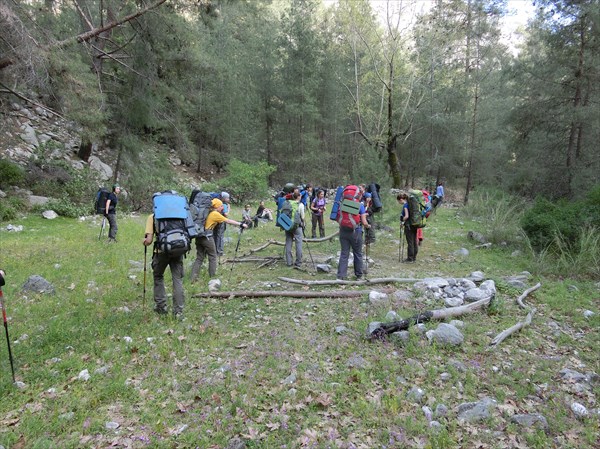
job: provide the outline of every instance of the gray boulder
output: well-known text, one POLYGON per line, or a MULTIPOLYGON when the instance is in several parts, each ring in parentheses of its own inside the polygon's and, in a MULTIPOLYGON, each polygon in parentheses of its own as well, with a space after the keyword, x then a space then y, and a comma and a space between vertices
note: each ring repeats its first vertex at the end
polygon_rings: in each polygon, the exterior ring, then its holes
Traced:
POLYGON ((38 275, 32 275, 26 281, 22 288, 23 291, 29 291, 37 293, 48 293, 52 294, 55 293, 55 289, 53 285, 42 277, 38 275))

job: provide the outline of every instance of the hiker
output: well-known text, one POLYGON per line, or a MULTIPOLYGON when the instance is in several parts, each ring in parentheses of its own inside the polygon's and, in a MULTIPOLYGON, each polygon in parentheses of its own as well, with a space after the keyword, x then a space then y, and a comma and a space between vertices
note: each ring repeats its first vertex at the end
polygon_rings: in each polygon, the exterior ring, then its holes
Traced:
POLYGON ((301 202, 304 206, 305 210, 309 205, 310 200, 312 196, 313 191, 313 187, 310 183, 303 186, 299 186, 298 189, 301 195, 301 202))
POLYGON ((197 256, 192 268, 192 283, 196 281, 205 257, 208 256, 209 265, 208 269, 210 278, 215 278, 218 263, 217 258, 217 252, 214 239, 209 235, 214 232, 215 227, 220 226, 226 223, 243 228, 244 229, 249 228, 247 224, 226 218, 223 214, 224 204, 220 199, 214 198, 211 202, 211 210, 205 222, 206 237, 201 237, 196 240, 197 256))
POLYGON ((310 205, 312 220, 312 229, 311 238, 316 238, 316 229, 318 224, 321 239, 322 238, 325 237, 324 220, 326 201, 324 197, 325 192, 323 190, 319 190, 310 205))
POLYGON ((358 214, 352 214, 343 210, 344 205, 338 212, 338 221, 340 225, 339 232, 339 239, 341 247, 340 257, 338 262, 337 279, 344 280, 347 278, 347 274, 350 250, 352 250, 353 258, 354 273, 357 279, 361 279, 363 275, 363 256, 362 252, 363 240, 363 227, 368 230, 370 226, 367 221, 367 216, 364 204, 360 202, 361 195, 359 187, 350 185, 345 188, 343 192, 343 198, 346 199, 352 198, 356 204, 358 214))
POLYGON ((246 204, 242 212, 242 222, 248 226, 249 228, 253 226, 254 224, 254 217, 251 216, 250 211, 250 204, 246 204))
MULTIPOLYGON (((213 231, 213 235, 218 256, 222 256, 224 253, 224 236, 226 229, 226 222, 224 221, 217 226, 213 231)), ((220 213, 227 219, 230 208, 230 194, 224 191, 217 197, 222 203, 223 208, 222 208, 220 213)))
POLYGON ((367 222, 370 226, 366 229, 365 236, 365 244, 368 245, 375 242, 375 231, 373 227, 374 215, 374 206, 371 193, 365 192, 363 196, 364 201, 364 205, 365 211, 367 215, 367 222))
POLYGON ((104 214, 108 221, 110 227, 108 236, 109 238, 108 243, 116 242, 116 237, 118 228, 116 218, 116 208, 118 200, 117 196, 121 190, 119 184, 114 184, 112 188, 112 192, 108 196, 105 206, 104 214))
MULTIPOLYGON (((292 210, 296 209, 295 213, 299 214, 300 224, 292 231, 285 231, 286 238, 285 247, 286 264, 291 267, 293 265, 298 269, 302 263, 302 248, 304 228, 305 218, 305 212, 304 205, 301 201, 301 196, 298 191, 294 191, 290 202, 296 202, 298 206, 294 206, 292 210), (296 254, 295 262, 293 262, 292 251, 292 243, 295 239, 295 256, 296 254)), ((294 218, 294 212, 291 217, 294 218)))
POLYGON ((435 208, 439 207, 442 203, 444 196, 444 189, 442 181, 441 181, 437 183, 436 192, 433 205, 435 208))
MULTIPOLYGON (((428 218, 430 214, 431 208, 431 197, 429 193, 426 189, 422 189, 424 200, 427 206, 427 209, 426 218, 428 218)), ((418 227, 416 236, 417 238, 417 242, 419 246, 421 245, 424 238, 423 228, 419 228, 418 227)))
POLYGON ((408 195, 405 193, 401 193, 397 195, 397 200, 400 205, 402 205, 402 211, 400 217, 400 225, 403 226, 407 244, 407 258, 402 262, 411 263, 416 262, 416 257, 418 252, 417 235, 417 228, 410 225, 410 214, 408 200, 408 195))
POLYGON ((254 219, 255 223, 255 228, 258 224, 258 219, 268 219, 269 221, 273 221, 273 214, 271 209, 265 207, 264 201, 261 200, 257 209, 254 219))
POLYGON ((5 277, 4 279, 5 272, 2 270, 0 270, 0 287, 4 286, 5 284, 5 277))
MULTIPOLYGON (((164 281, 164 276, 167 266, 170 268, 171 272, 173 288, 173 316, 179 320, 183 320, 184 297, 183 282, 184 272, 183 255, 175 256, 170 256, 159 250, 156 244, 154 246, 151 267, 152 265, 154 284, 154 296, 155 306, 153 310, 160 315, 168 314, 167 305, 167 298, 164 281)), ((146 247, 153 243, 154 237, 157 233, 155 226, 154 213, 147 218, 143 243, 146 247)))

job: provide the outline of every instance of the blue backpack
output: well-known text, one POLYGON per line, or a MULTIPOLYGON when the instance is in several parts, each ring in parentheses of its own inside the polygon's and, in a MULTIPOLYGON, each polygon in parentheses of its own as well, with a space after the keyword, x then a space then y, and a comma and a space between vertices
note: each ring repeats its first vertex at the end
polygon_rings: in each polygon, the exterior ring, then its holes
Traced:
POLYGON ((154 227, 157 237, 155 246, 161 252, 171 257, 176 257, 184 255, 191 249, 191 242, 198 234, 196 227, 191 214, 187 199, 176 192, 171 190, 153 194, 154 227))

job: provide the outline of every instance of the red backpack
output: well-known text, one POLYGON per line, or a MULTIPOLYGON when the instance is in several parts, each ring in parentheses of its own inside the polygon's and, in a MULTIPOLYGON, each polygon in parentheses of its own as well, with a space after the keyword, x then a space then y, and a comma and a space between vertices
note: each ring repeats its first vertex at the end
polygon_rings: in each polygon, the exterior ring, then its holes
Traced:
POLYGON ((337 220, 341 227, 352 229, 356 229, 360 224, 360 208, 361 204, 359 200, 360 198, 360 192, 358 186, 354 185, 349 185, 344 188, 342 196, 341 205, 337 216, 337 220))

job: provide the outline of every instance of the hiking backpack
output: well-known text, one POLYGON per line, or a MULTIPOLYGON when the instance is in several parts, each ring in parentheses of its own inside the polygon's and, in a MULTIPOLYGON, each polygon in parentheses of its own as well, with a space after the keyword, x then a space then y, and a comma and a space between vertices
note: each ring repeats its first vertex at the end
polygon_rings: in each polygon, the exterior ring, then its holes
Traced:
POLYGON ((211 237, 212 235, 212 230, 206 230, 205 227, 206 220, 211 210, 212 204, 212 194, 195 189, 191 194, 189 203, 190 207, 190 211, 197 230, 198 236, 211 237))
POLYGON ((360 210, 361 204, 359 200, 360 191, 357 185, 348 185, 343 190, 341 198, 341 201, 337 215, 337 220, 341 227, 351 229, 356 229, 360 224, 360 210))
POLYGON ((334 200, 330 214, 330 220, 337 221, 338 214, 341 204, 344 187, 342 186, 338 186, 336 192, 334 199, 334 200))
POLYGON ((381 211, 383 206, 380 197, 379 193, 380 189, 380 185, 375 183, 372 183, 367 186, 366 192, 371 193, 372 197, 373 213, 376 213, 381 211))
POLYGON ((280 227, 286 231, 293 232, 301 225, 301 217, 299 211, 298 213, 299 203, 294 200, 290 200, 286 199, 282 204, 281 208, 278 211, 278 215, 276 225, 280 227))
POLYGON ((95 214, 104 214, 106 210, 106 203, 110 194, 110 191, 104 187, 100 187, 96 193, 94 206, 95 214))
POLYGON ((173 191, 166 191, 153 194, 154 227, 157 236, 156 243, 156 248, 168 256, 173 257, 184 255, 191 249, 191 242, 198 234, 190 210, 187 199, 173 191))
POLYGON ((409 225, 414 228, 424 228, 426 225, 426 218, 427 208, 424 196, 422 191, 418 190, 409 190, 408 206, 409 210, 409 225))
POLYGON ((429 218, 430 215, 432 210, 432 206, 431 197, 428 191, 424 189, 422 191, 424 197, 425 207, 425 218, 429 218))

